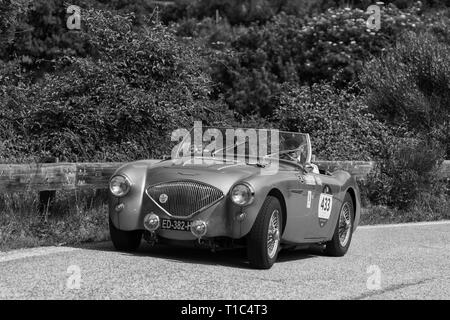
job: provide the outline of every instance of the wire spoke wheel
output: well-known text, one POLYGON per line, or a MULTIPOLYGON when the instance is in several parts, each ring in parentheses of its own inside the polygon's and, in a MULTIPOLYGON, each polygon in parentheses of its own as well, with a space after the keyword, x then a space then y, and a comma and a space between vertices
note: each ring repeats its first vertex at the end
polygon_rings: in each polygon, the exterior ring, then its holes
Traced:
POLYGON ((280 214, 279 210, 274 210, 271 215, 268 229, 267 244, 267 252, 268 256, 272 259, 276 254, 279 246, 280 240, 280 214))
POLYGON ((339 218, 339 225, 338 229, 339 241, 341 246, 344 247, 346 246, 348 241, 349 241, 351 230, 351 211, 350 206, 347 202, 342 206, 339 218))
POLYGON ((258 269, 270 269, 277 259, 278 253, 281 248, 283 227, 283 212, 279 201, 275 196, 267 196, 247 237, 247 255, 251 266, 258 269))
POLYGON ((330 241, 326 242, 325 251, 328 255, 338 257, 344 256, 347 252, 350 246, 352 240, 353 226, 354 222, 355 212, 353 201, 351 195, 348 191, 344 198, 344 200, 338 213, 337 219, 333 235, 330 241))

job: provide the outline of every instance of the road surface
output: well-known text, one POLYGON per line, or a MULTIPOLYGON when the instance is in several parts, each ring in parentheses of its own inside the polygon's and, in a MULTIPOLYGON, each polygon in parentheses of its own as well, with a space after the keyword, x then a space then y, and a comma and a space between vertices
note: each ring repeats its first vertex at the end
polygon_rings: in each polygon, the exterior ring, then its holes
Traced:
POLYGON ((271 270, 253 270, 248 267, 244 250, 234 250, 215 253, 203 250, 167 247, 151 248, 146 245, 136 254, 127 254, 114 251, 111 242, 98 243, 74 247, 47 247, 0 252, 0 299, 7 299, 450 299, 450 221, 434 223, 360 227, 355 234, 349 252, 343 258, 325 257, 314 251, 281 252, 277 262, 271 270))

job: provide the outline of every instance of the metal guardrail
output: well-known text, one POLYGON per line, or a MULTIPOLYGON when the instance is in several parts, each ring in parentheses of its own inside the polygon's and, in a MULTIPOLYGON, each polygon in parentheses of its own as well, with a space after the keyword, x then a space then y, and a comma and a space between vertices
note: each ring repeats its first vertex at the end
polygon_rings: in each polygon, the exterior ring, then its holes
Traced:
MULTIPOLYGON (((13 192, 31 190, 41 191, 52 190, 67 190, 83 188, 100 189, 107 188, 109 179, 116 169, 124 163, 46 163, 44 164, 0 164, 0 192, 13 192)), ((330 171, 339 168, 343 169, 360 178, 364 178, 374 166, 374 162, 366 161, 315 161, 316 164, 330 171)), ((450 160, 445 160, 441 170, 443 179, 450 178, 450 160)), ((161 160, 150 160, 156 163, 161 160)))

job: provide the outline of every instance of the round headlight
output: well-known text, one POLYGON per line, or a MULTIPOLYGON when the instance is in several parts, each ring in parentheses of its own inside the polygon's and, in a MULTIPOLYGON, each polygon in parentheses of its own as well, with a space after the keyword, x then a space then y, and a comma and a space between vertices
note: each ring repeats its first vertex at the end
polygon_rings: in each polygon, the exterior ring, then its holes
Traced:
POLYGON ((242 206, 250 204, 253 200, 254 196, 254 193, 252 189, 249 185, 245 184, 237 184, 232 188, 231 193, 231 200, 236 204, 242 206))
POLYGON ((125 177, 121 175, 115 175, 110 181, 109 187, 111 192, 114 196, 121 197, 125 196, 130 190, 131 184, 129 180, 125 177))

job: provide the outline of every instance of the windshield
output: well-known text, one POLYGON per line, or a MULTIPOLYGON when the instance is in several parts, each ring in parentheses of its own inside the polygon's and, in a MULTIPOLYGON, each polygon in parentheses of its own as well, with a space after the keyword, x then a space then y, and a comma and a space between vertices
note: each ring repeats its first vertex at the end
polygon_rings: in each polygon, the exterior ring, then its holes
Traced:
POLYGON ((193 157, 210 158, 221 160, 241 161, 258 163, 267 162, 274 158, 294 161, 301 164, 309 163, 311 160, 311 148, 309 135, 304 133, 286 132, 273 129, 241 129, 225 128, 193 127, 183 138, 174 151, 173 158, 193 157))

